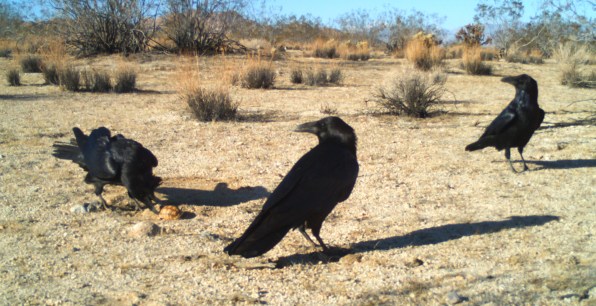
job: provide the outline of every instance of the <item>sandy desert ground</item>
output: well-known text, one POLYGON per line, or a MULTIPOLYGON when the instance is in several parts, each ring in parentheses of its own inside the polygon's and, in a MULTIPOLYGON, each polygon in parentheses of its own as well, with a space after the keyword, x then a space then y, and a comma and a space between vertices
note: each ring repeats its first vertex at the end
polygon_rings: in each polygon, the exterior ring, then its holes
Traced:
MULTIPOLYGON (((241 121, 198 123, 177 91, 177 70, 182 59, 175 56, 142 55, 126 59, 138 69, 138 92, 127 94, 70 93, 44 84, 41 74, 24 74, 22 87, 9 87, 2 79, 0 90, 0 305, 149 305, 246 304, 301 305, 439 305, 459 302, 464 305, 596 305, 596 90, 572 89, 559 84, 557 65, 551 62, 539 66, 494 62, 493 76, 468 76, 459 69, 457 60, 447 61, 447 94, 440 114, 424 120, 382 114, 372 95, 374 88, 403 72, 405 61, 386 57, 363 62, 326 61, 300 57, 275 62, 278 76, 274 90, 231 89, 233 98, 240 103, 241 121), (315 136, 291 132, 297 124, 322 118, 324 109, 331 109, 357 130, 360 175, 350 199, 338 205, 324 223, 321 235, 328 244, 350 250, 341 256, 323 256, 294 230, 268 254, 251 260, 227 256, 221 249, 244 231, 267 197, 299 157, 318 143, 315 136), (53 142, 70 140, 75 125, 87 132, 102 125, 144 144, 160 159, 155 172, 164 179, 157 196, 185 211, 184 219, 172 221, 160 220, 148 211, 132 212, 123 187, 107 187, 104 196, 117 209, 83 214, 71 212, 71 207, 96 200, 91 186, 83 183, 84 173, 77 165, 51 156, 53 142), (502 153, 489 148, 476 152, 464 152, 465 145, 475 140, 514 95, 514 87, 499 81, 502 76, 528 73, 539 82, 541 107, 546 111, 545 121, 524 151, 531 171, 512 174, 502 153), (342 86, 311 87, 289 83, 290 66, 298 63, 305 66, 339 65, 346 77, 342 86), (160 229, 158 235, 131 235, 131 227, 142 221, 154 222, 160 229)), ((200 58, 202 79, 206 84, 220 79, 220 58, 200 58)), ((112 70, 121 60, 117 56, 77 60, 78 65, 112 70)), ((12 62, 0 58, 0 71, 3 76, 12 62)), ((226 65, 240 65, 244 58, 226 59, 226 65)), ((513 153, 514 164, 520 169, 519 154, 513 153)))

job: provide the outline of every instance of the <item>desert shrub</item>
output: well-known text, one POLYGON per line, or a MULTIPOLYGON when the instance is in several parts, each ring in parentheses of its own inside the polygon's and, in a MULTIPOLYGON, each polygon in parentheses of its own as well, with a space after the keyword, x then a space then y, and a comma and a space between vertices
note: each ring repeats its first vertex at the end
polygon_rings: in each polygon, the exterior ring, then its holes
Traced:
POLYGON ((7 70, 6 76, 8 83, 11 86, 19 86, 21 85, 20 78, 20 73, 18 69, 14 68, 7 70))
POLYGON ((415 67, 421 70, 425 71, 429 71, 434 67, 438 67, 442 66, 445 56, 441 49, 437 45, 431 44, 422 39, 414 38, 408 42, 405 51, 405 55, 407 60, 414 64, 415 67))
POLYGON ((46 84, 54 85, 58 85, 60 84, 58 68, 56 64, 52 64, 48 65, 43 65, 42 69, 42 73, 46 84))
POLYGON ((370 49, 368 44, 366 41, 362 41, 355 44, 349 42, 346 44, 342 44, 339 52, 344 59, 352 61, 365 61, 369 60, 371 56, 370 53, 370 49))
POLYGON ((310 48, 313 52, 312 54, 314 57, 331 59, 341 57, 338 49, 339 47, 336 41, 332 39, 326 41, 321 39, 317 39, 312 43, 310 48))
POLYGON ((331 83, 336 84, 340 84, 343 80, 343 76, 342 71, 338 68, 332 68, 330 72, 328 78, 328 82, 331 83))
POLYGON ((321 68, 316 70, 312 69, 307 70, 304 74, 304 84, 311 86, 324 86, 330 84, 334 84, 338 85, 342 82, 344 77, 341 69, 337 68, 333 68, 328 72, 325 68, 321 68))
MULTIPOLYGON (((103 72, 95 71, 93 74, 93 82, 94 80, 93 86, 91 90, 94 92, 109 92, 112 88, 112 86, 109 74, 107 72, 103 72)), ((133 87, 134 89, 134 84, 133 87)))
POLYGON ((304 82, 303 72, 302 69, 298 68, 293 68, 290 73, 290 81, 294 84, 300 84, 304 82))
POLYGON ((10 58, 12 53, 12 50, 10 49, 6 49, 2 48, 4 49, 0 49, 0 57, 5 58, 10 58))
POLYGON ((197 119, 201 121, 222 121, 233 120, 236 118, 237 114, 238 105, 232 102, 232 101, 229 91, 223 87, 219 87, 215 89, 210 89, 198 87, 188 91, 185 95, 185 97, 190 108, 197 119))
POLYGON ((107 72, 93 71, 86 70, 80 73, 84 81, 86 91, 97 92, 108 92, 112 90, 112 86, 110 77, 107 72))
POLYGON ((320 58, 327 58, 331 59, 340 57, 335 46, 317 46, 314 51, 314 56, 320 58))
POLYGON ((578 68, 578 63, 571 63, 563 67, 561 74, 561 84, 566 85, 573 88, 596 88, 596 72, 592 71, 589 73, 582 73, 578 68))
POLYGON ((137 73, 134 70, 127 68, 121 70, 117 72, 116 77, 116 83, 114 87, 114 91, 118 93, 127 93, 135 91, 137 73))
POLYGON ((432 74, 418 71, 408 71, 394 78, 388 86, 377 88, 376 92, 374 95, 377 102, 391 114, 398 115, 404 115, 421 118, 427 117, 433 108, 439 103, 441 98, 446 91, 444 86, 446 81, 446 75, 439 73, 432 74))
POLYGON ((351 52, 346 55, 346 59, 352 61, 367 61, 370 57, 370 53, 357 53, 351 52))
POLYGON ((276 75, 274 70, 270 63, 264 63, 259 61, 254 63, 250 64, 242 76, 241 81, 242 87, 251 89, 258 88, 265 88, 265 89, 273 87, 276 75))
POLYGON ((79 70, 71 66, 66 66, 58 71, 59 79, 60 86, 66 90, 71 91, 78 91, 80 87, 81 83, 81 76, 79 70))
POLYGON ((507 62, 515 63, 528 64, 544 64, 543 57, 544 57, 541 51, 535 49, 529 52, 524 52, 518 49, 514 50, 509 50, 505 58, 507 62))
POLYGON ((320 69, 316 70, 309 69, 306 73, 306 79, 305 83, 310 86, 322 86, 326 85, 328 81, 327 78, 327 73, 324 69, 320 69))
POLYGON ((553 57, 556 61, 561 72, 560 78, 561 84, 572 87, 589 88, 596 88, 596 73, 588 66, 594 63, 594 56, 588 46, 581 44, 569 42, 570 43, 562 44, 553 50, 553 57))
POLYGON ((22 58, 20 62, 22 70, 27 73, 38 73, 43 71, 41 69, 42 65, 42 61, 40 57, 31 55, 29 55, 23 58, 22 58))
POLYGON ((478 46, 471 46, 473 47, 468 47, 464 50, 462 58, 462 67, 468 74, 475 75, 488 75, 492 74, 492 66, 486 64, 482 61, 481 52, 481 48, 478 46))

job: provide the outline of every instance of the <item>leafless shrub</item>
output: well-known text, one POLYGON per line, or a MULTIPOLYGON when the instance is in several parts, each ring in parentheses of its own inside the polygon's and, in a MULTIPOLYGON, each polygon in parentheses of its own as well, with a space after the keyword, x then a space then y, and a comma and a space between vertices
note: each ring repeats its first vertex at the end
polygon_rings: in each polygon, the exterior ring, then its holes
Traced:
POLYGON ((57 29, 68 45, 74 48, 79 55, 91 55, 101 53, 133 53, 146 50, 157 28, 155 21, 158 5, 154 0, 139 1, 117 0, 101 0, 97 1, 91 0, 49 0, 50 4, 56 9, 61 18, 57 29))
POLYGON ((231 39, 227 35, 231 28, 238 23, 235 21, 241 17, 237 12, 241 11, 247 2, 240 0, 190 1, 184 1, 168 0, 166 9, 168 12, 164 19, 164 30, 169 39, 173 41, 179 51, 187 52, 189 51, 201 54, 209 53, 213 54, 224 50, 229 53, 239 50, 246 51, 246 47, 231 39))
POLYGON ((18 69, 14 68, 7 70, 6 76, 8 83, 11 86, 19 86, 21 85, 20 78, 20 73, 18 69))
POLYGON ((201 87, 197 87, 188 91, 184 95, 188 104, 196 118, 201 121, 227 121, 236 119, 238 106, 237 104, 233 103, 229 91, 223 87, 218 87, 215 89, 210 89, 201 87))
POLYGON ((398 115, 404 115, 421 118, 428 117, 430 112, 435 106, 439 104, 441 98, 446 91, 444 86, 446 81, 446 75, 439 73, 431 74, 418 71, 408 71, 394 78, 388 86, 384 87, 378 87, 374 96, 377 102, 391 114, 398 115))

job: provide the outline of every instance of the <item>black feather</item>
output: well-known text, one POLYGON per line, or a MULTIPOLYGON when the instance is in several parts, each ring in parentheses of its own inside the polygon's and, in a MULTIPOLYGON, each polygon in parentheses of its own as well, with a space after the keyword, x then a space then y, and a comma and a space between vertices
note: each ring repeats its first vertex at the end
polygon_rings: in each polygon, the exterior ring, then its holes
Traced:
POLYGON ((301 158, 297 162, 269 197, 260 212, 242 235, 223 250, 230 255, 240 255, 247 258, 261 255, 271 249, 280 242, 290 229, 299 228, 310 228, 314 235, 325 251, 326 247, 319 235, 324 220, 338 203, 344 201, 349 197, 357 179, 359 168, 356 155, 356 136, 352 128, 338 117, 328 117, 317 121, 304 124, 299 126, 296 131, 313 133, 319 137, 319 144, 301 158))

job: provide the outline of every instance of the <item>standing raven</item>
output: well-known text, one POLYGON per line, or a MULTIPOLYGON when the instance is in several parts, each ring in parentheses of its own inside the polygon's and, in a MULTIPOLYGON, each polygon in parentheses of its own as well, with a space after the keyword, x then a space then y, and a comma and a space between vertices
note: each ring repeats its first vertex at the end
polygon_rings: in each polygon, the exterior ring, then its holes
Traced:
POLYGON ((468 145, 465 149, 467 151, 473 151, 492 146, 499 150, 505 149, 505 156, 509 163, 513 172, 517 172, 511 163, 510 154, 510 148, 517 147, 523 162, 524 168, 522 172, 528 169, 522 153, 524 148, 532 136, 535 130, 539 128, 544 118, 545 113, 539 106, 537 101, 538 97, 538 89, 537 82, 531 77, 525 74, 513 77, 505 77, 500 81, 511 84, 516 87, 516 93, 515 97, 505 109, 493 121, 486 129, 478 141, 468 145))
POLYGON ((260 212, 241 237, 237 239, 225 248, 225 252, 231 255, 240 255, 246 258, 259 256, 270 250, 281 241, 290 229, 298 229, 309 242, 316 246, 305 230, 309 228, 325 252, 328 248, 319 235, 324 220, 337 204, 347 199, 352 191, 357 179, 359 168, 356 155, 356 136, 353 129, 341 119, 337 117, 327 117, 318 121, 305 123, 296 127, 295 132, 307 132, 317 135, 320 143, 299 159, 282 181, 268 198, 260 212))
POLYGON ((158 160, 150 151, 134 140, 126 138, 119 134, 112 137, 109 129, 102 127, 95 129, 87 136, 78 128, 74 126, 73 130, 76 140, 71 140, 71 143, 53 143, 54 151, 52 155, 60 159, 71 160, 88 172, 84 182, 95 185, 95 194, 100 198, 103 209, 107 207, 106 201, 102 196, 104 185, 122 185, 127 188, 129 197, 134 200, 136 208, 140 209, 138 201, 142 202, 155 213, 158 213, 150 200, 158 201, 154 194, 155 189, 161 184, 161 178, 153 175, 152 169, 158 165, 158 160))

